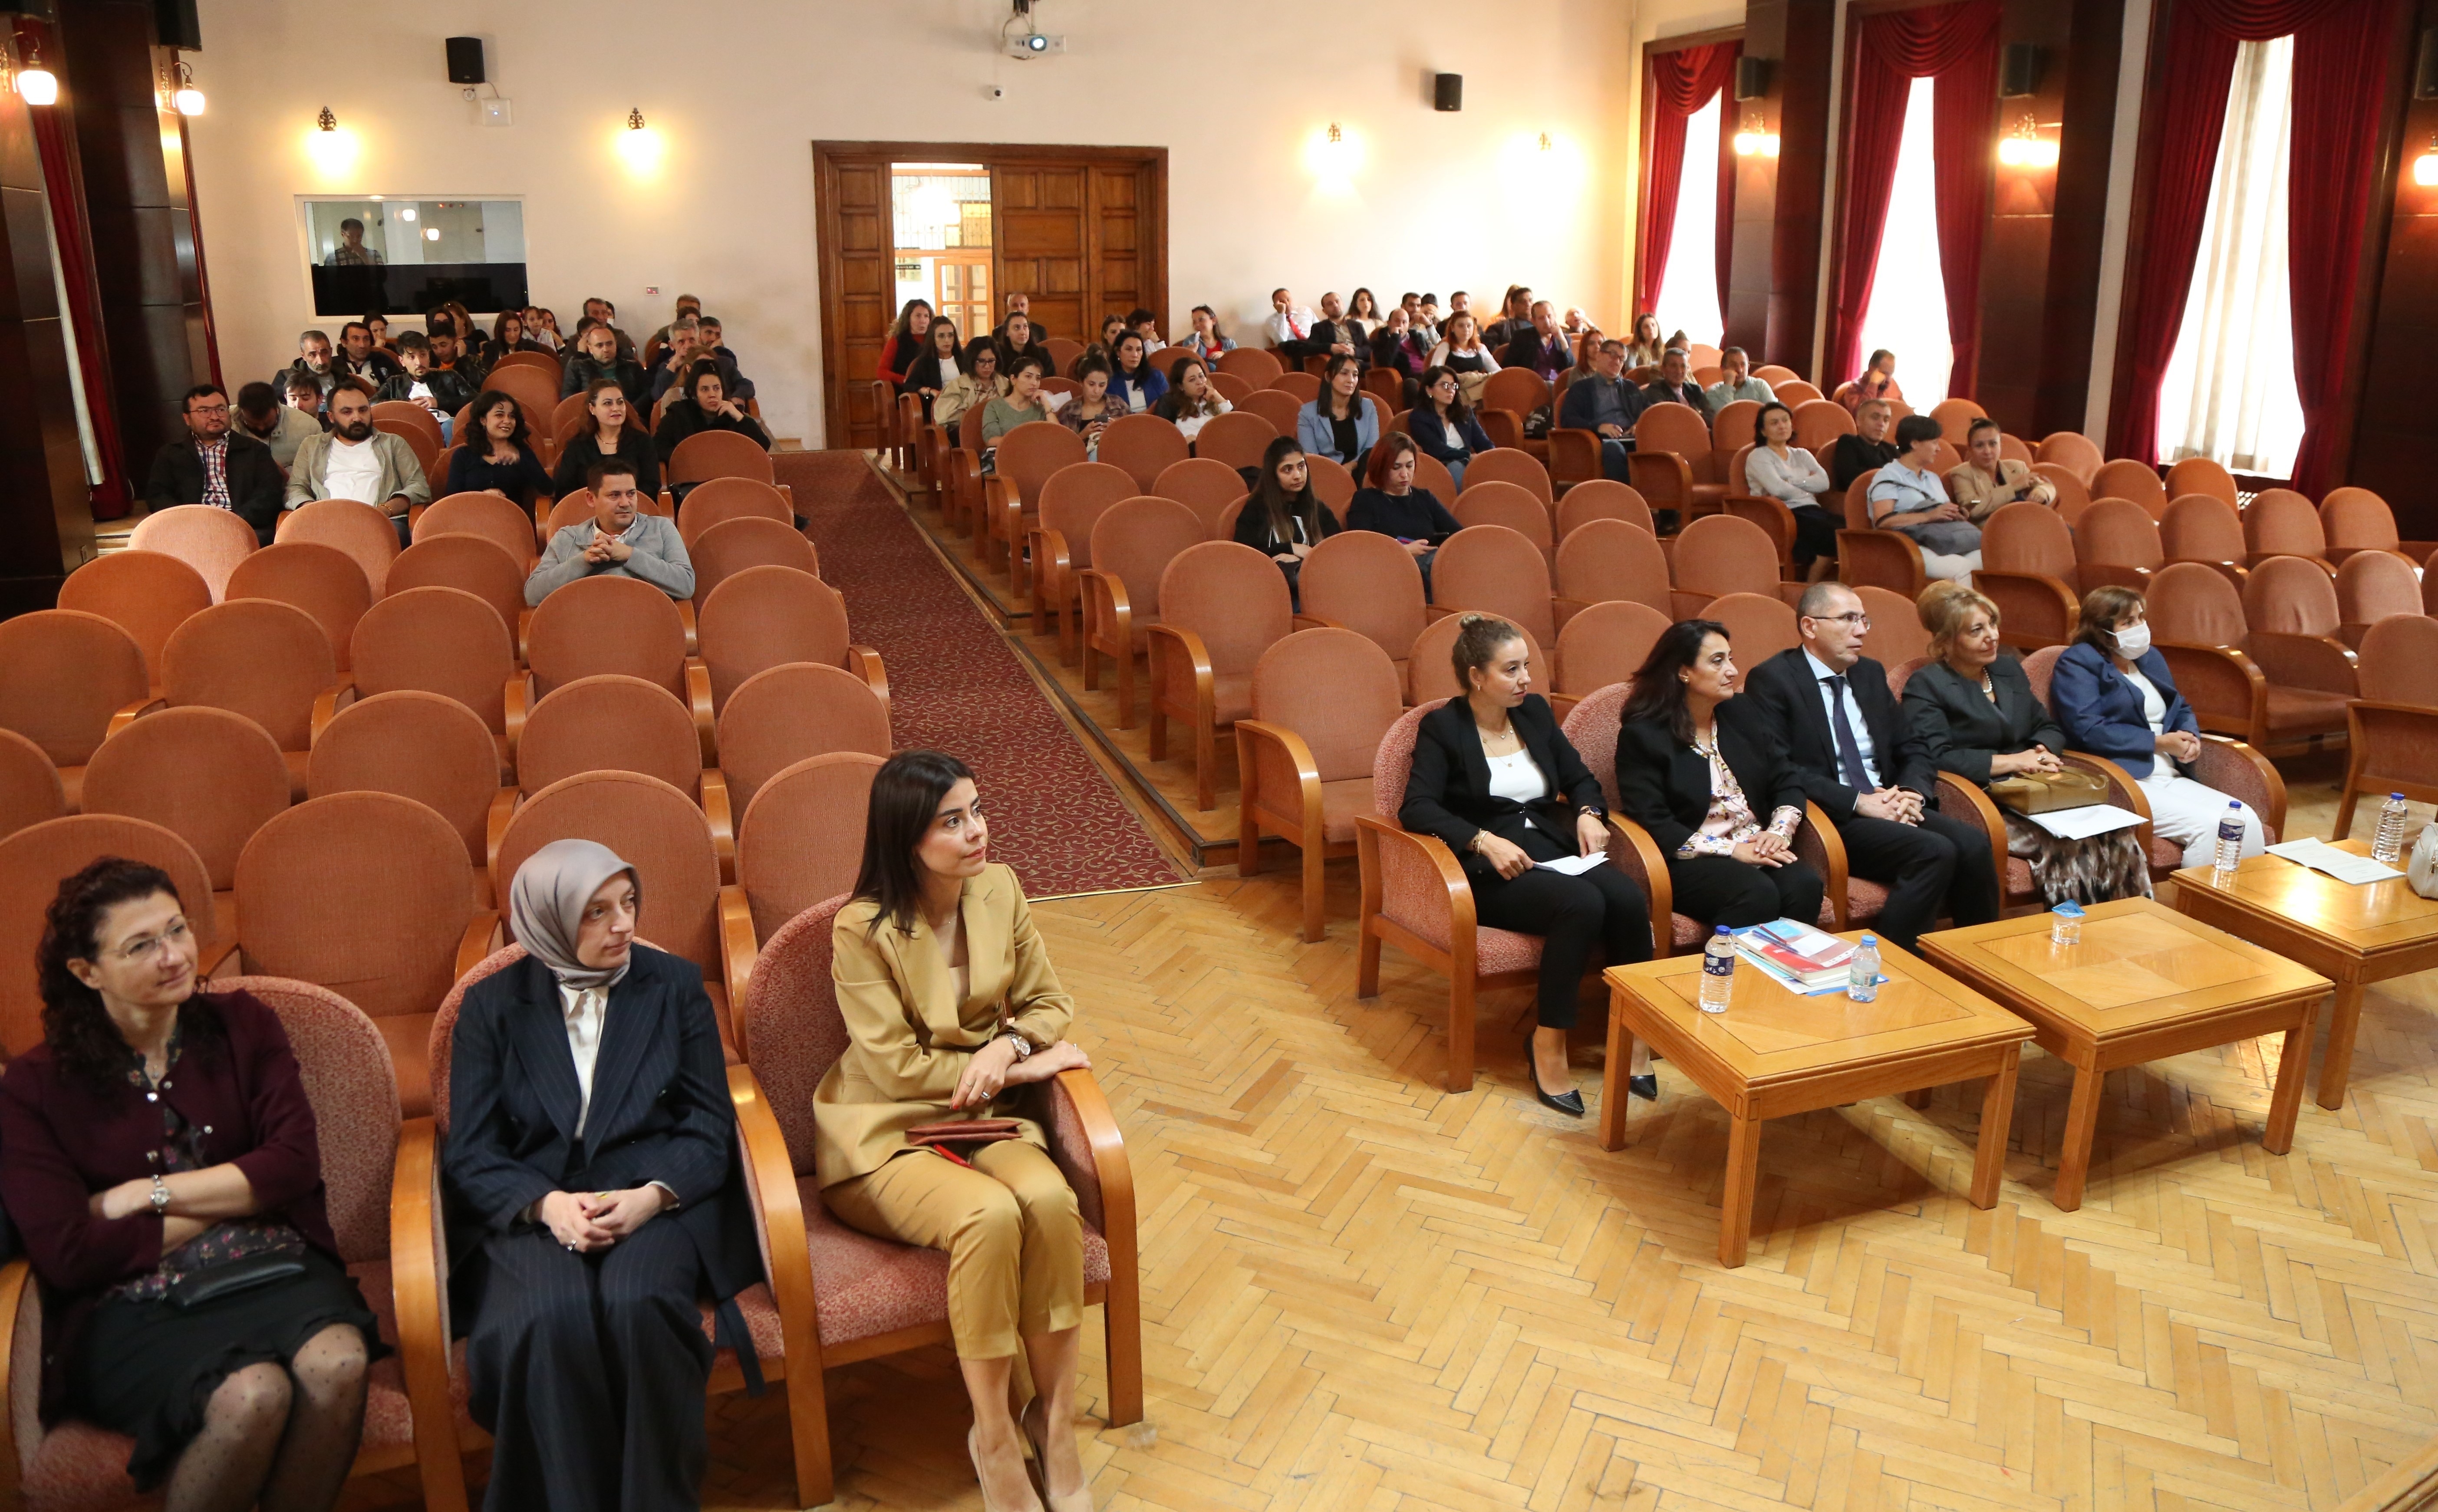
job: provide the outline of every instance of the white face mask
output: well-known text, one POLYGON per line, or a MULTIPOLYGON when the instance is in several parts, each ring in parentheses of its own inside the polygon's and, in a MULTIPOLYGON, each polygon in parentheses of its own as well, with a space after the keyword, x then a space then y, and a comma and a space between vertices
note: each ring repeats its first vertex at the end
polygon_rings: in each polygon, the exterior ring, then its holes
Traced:
POLYGON ((2137 660, 2147 652, 2151 644, 2150 629, 2146 621, 2112 632, 2119 655, 2129 660, 2137 660))

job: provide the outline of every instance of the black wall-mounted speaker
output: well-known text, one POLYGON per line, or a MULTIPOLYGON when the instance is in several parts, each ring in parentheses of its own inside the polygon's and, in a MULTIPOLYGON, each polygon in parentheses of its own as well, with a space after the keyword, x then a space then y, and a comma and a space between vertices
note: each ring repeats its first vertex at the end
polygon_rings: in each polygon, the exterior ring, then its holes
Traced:
POLYGON ((2414 98, 2425 100, 2438 97, 2438 27, 2425 28, 2420 34, 2417 61, 2414 76, 2414 98))
POLYGON ((1734 87, 1734 98, 1740 102, 1763 98, 1767 95, 1771 70, 1771 60, 1747 55, 1738 58, 1734 87))
POLYGON ((445 39, 449 81, 457 84, 481 84, 486 82, 483 41, 476 37, 452 37, 445 39))
POLYGON ((1438 73, 1434 79, 1434 109, 1442 112, 1459 112, 1462 107, 1462 75, 1449 73, 1438 73))
POLYGON ((155 0, 157 44, 187 51, 199 51, 203 47, 196 0, 155 0))
POLYGON ((2002 50, 1999 94, 2004 97, 2029 96, 2038 92, 2043 62, 2043 49, 2035 44, 2015 43, 2005 44, 2002 50))

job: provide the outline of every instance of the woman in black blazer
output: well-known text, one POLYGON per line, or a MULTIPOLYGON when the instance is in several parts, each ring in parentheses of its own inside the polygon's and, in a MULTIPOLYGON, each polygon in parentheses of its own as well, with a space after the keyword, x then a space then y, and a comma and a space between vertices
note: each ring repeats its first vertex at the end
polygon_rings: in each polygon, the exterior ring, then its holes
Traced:
POLYGON ((450 1075, 450 1125, 443 1157, 455 1307, 471 1322, 467 1349, 471 1416, 496 1436, 486 1509, 694 1508, 706 1462, 704 1398, 714 1347, 702 1335, 698 1296, 719 1302, 719 1343, 735 1345, 750 1386, 761 1384, 753 1348, 731 1299, 761 1271, 737 1155, 718 1029, 697 966, 633 941, 639 892, 631 867, 595 842, 564 839, 544 847, 519 869, 510 892, 514 934, 531 954, 468 989, 453 1031, 450 1075))
MULTIPOLYGON (((1399 823, 1408 831, 1435 835, 1455 851, 1473 889, 1478 923, 1544 937, 1532 1055, 1533 1090, 1544 1104, 1580 1117, 1584 1105, 1566 1070, 1566 1036, 1576 1019, 1578 992, 1595 942, 1613 965, 1646 960, 1652 953, 1648 901, 1629 876, 1605 864, 1573 878, 1538 867, 1535 863, 1599 853, 1609 842, 1600 785, 1563 733, 1546 700, 1532 692, 1527 642, 1511 623, 1466 613, 1451 657, 1460 693, 1421 720, 1399 823)), ((1653 1097, 1655 1085, 1635 1089, 1653 1097)))
POLYGON ((1783 918, 1816 923, 1826 886, 1818 872, 1794 856, 1791 839, 1806 814, 1802 787, 1758 707, 1734 698, 1740 685, 1726 630, 1717 621, 1688 620, 1674 624, 1659 638, 1635 677, 1622 715, 1616 757, 1619 809, 1647 829, 1668 858, 1675 911, 1714 926, 1741 927, 1783 918))

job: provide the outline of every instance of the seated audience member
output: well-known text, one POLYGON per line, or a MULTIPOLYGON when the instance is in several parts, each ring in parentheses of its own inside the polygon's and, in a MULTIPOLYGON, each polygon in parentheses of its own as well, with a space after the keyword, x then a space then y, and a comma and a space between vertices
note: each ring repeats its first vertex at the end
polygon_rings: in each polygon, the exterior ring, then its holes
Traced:
POLYGON ((816 1179, 828 1210, 848 1226, 887 1239, 945 1251, 953 1346, 974 1415, 965 1444, 990 1508, 1035 1508, 1024 1453, 1028 1443, 1052 1508, 1071 1512, 1091 1506, 1073 1431, 1084 1293, 1084 1239, 1076 1193, 1048 1152, 1032 1087, 1090 1062, 1069 1039, 1074 1014, 1013 870, 990 860, 988 826, 971 770, 952 756, 923 749, 897 752, 874 774, 858 880, 833 925, 833 982, 848 1042, 814 1095, 816 1179), (1016 1118, 1019 1136, 931 1154, 906 1140, 909 1130, 969 1116, 1016 1118), (1011 1380, 1019 1364, 1028 1369, 1033 1399, 1019 1419, 1011 1412, 1011 1380))
MULTIPOLYGON (((1513 285, 1509 287, 1502 300, 1498 317, 1489 325, 1484 332, 1484 341, 1503 354, 1524 331, 1532 328, 1532 291, 1527 286, 1513 285)), ((1513 366, 1530 364, 1508 361, 1503 365, 1513 366)))
MULTIPOLYGON (((1465 290, 1458 290, 1453 292, 1449 298, 1448 312, 1450 318, 1458 313, 1472 313, 1469 295, 1465 290)), ((1481 325, 1477 315, 1475 316, 1476 327, 1481 325)))
POLYGON ((1331 355, 1354 355, 1368 366, 1369 360, 1369 343, 1359 327, 1346 317, 1344 303, 1334 291, 1324 294, 1321 304, 1322 318, 1312 327, 1311 340, 1331 355))
POLYGON ((680 385, 696 366, 709 361, 720 374, 724 395, 739 402, 750 396, 736 392, 741 380, 732 359, 714 355, 702 346, 699 321, 690 319, 674 325, 667 350, 662 362, 652 369, 651 398, 658 403, 670 388, 680 385))
POLYGON ((1080 380, 1081 371, 1086 361, 1095 360, 1113 367, 1117 343, 1126 327, 1123 316, 1112 313, 1103 319, 1098 339, 1084 349, 1065 376, 1071 379, 1080 380))
POLYGON ((327 334, 318 329, 308 329, 299 336, 297 359, 274 376, 274 386, 284 389, 292 375, 310 378, 326 399, 333 387, 347 376, 337 360, 327 334))
POLYGON ((1904 395, 1892 378, 1896 360, 1893 352, 1880 348, 1871 354, 1865 370, 1861 376, 1839 386, 1829 397, 1858 414, 1861 405, 1875 398, 1902 403, 1904 395))
POLYGON ((1911 414, 1897 423, 1896 439, 1900 450, 1897 460, 1879 468, 1868 493, 1870 517, 1875 527, 1894 530, 1914 539, 1922 549, 1925 572, 1935 579, 1965 579, 1981 566, 1980 528, 1967 520, 1963 507, 1950 500, 1933 469, 1942 439, 1939 422, 1925 414, 1911 414))
POLYGON ((703 308, 701 298, 690 293, 680 293, 673 302, 673 313, 671 322, 655 331, 646 341, 646 346, 656 343, 665 344, 671 325, 677 321, 691 317, 698 318, 703 308))
POLYGON ((340 243, 325 259, 325 266, 340 267, 381 266, 385 260, 381 253, 364 246, 365 226, 362 220, 351 217, 342 220, 340 227, 340 243))
POLYGON ((1565 312, 1563 327, 1571 338, 1579 339, 1584 334, 1597 330, 1581 308, 1569 307, 1565 312))
POLYGON ((565 343, 559 332, 556 313, 545 308, 529 305, 524 311, 524 330, 527 340, 538 343, 540 349, 555 354, 561 351, 565 343))
POLYGON ((1033 326, 1028 315, 1019 310, 1008 316, 995 335, 1000 374, 1013 381, 1017 360, 1029 356, 1038 360, 1042 377, 1046 378, 1055 370, 1041 331, 1033 326))
POLYGON ((998 350, 990 336, 980 336, 966 344, 961 372, 945 381, 931 410, 935 423, 954 433, 967 412, 975 405, 1004 395, 1010 390, 1006 379, 998 374, 998 350))
MULTIPOLYGON (((876 377, 891 383, 897 394, 907 393, 907 378, 914 360, 926 350, 928 330, 934 313, 928 302, 920 299, 908 299, 889 336, 883 340, 876 377)), ((675 345, 679 329, 699 327, 682 319, 672 324, 670 341, 675 345)))
POLYGON ((1436 294, 1425 292, 1420 298, 1414 317, 1416 331, 1436 347, 1443 336, 1440 305, 1436 294))
POLYGON ((1619 811, 1645 827, 1667 859, 1674 910, 1709 926, 1742 927, 1784 918, 1815 923, 1826 888, 1820 873, 1795 856, 1792 838, 1805 818, 1806 792, 1758 704, 1738 698, 1740 678, 1724 626, 1714 621, 1692 619, 1676 623, 1659 637, 1635 677, 1621 716, 1616 761, 1619 811))
POLYGON ((1595 375, 1598 351, 1604 335, 1595 326, 1571 336, 1575 352, 1573 364, 1553 380, 1553 395, 1561 404, 1567 389, 1575 380, 1595 375))
POLYGON ((1500 365, 1496 356, 1480 341, 1471 313, 1460 313, 1449 316, 1441 339, 1432 347, 1428 366, 1446 369, 1457 376, 1459 387, 1469 402, 1475 402, 1490 375, 1498 371, 1500 365))
POLYGON ((2258 855, 2265 847, 2263 823, 2254 810, 2182 773, 2200 753, 2201 735, 2194 711, 2176 687, 2164 657, 2152 647, 2145 597, 2130 588, 2104 585, 2084 596, 2076 641, 2056 661, 2049 695, 2068 748, 2111 759, 2140 783, 2148 800, 2154 835, 2182 849, 2182 867, 2213 865, 2218 826, 2235 803, 2243 827, 2241 856, 2258 855))
POLYGON ((1008 393, 985 401, 981 427, 983 449, 980 465, 982 472, 995 472, 995 452, 1001 437, 1022 424, 1050 420, 1050 412, 1042 402, 1041 381, 1049 370, 1046 358, 1030 355, 1016 359, 1011 365, 1008 393))
POLYGON ((504 358, 518 352, 548 353, 549 348, 527 336, 523 314, 519 310, 503 311, 495 317, 489 337, 481 355, 486 368, 495 368, 504 358))
POLYGON ((722 377, 715 361, 698 361, 688 377, 684 396, 663 403, 655 438, 664 468, 680 444, 689 436, 712 431, 730 431, 745 435, 767 452, 771 445, 770 437, 761 423, 726 396, 722 377))
POLYGON ((438 421, 444 445, 451 443, 455 415, 475 397, 473 390, 457 372, 433 369, 428 338, 411 331, 400 338, 398 359, 400 369, 376 390, 376 401, 404 401, 420 405, 438 421))
MULTIPOLYGON (((2064 730, 2034 693, 2019 659, 2000 655, 1998 608, 1991 601, 1961 580, 1931 583, 1917 601, 1920 622, 1931 632, 1930 659, 1907 679, 1902 697, 1907 733, 1933 767, 1986 788, 1995 779, 2021 774, 2050 775, 2063 769, 2059 753, 2071 747, 2064 730)), ((2152 893, 2137 826, 2074 840, 2062 839, 2002 805, 2009 855, 2026 861, 2036 888, 2049 905, 2070 900, 2087 904, 2152 893)))
POLYGON ((616 457, 594 463, 586 477, 594 510, 593 519, 569 524, 555 533, 525 584, 526 604, 537 607, 551 591, 583 578, 597 575, 632 577, 646 582, 679 601, 692 597, 696 575, 674 519, 642 512, 643 498, 633 467, 616 457))
POLYGON ((481 492, 498 494, 530 514, 537 496, 551 500, 552 480, 535 451, 521 406, 508 394, 486 390, 475 399, 470 417, 475 430, 452 452, 444 493, 481 492))
POLYGON ((618 356, 627 360, 636 360, 637 354, 633 342, 616 324, 616 314, 614 303, 596 296, 585 300, 582 309, 583 318, 610 328, 616 341, 618 356))
POLYGON ((1493 448, 1493 444, 1462 395, 1458 376, 1446 368, 1434 366, 1423 375, 1418 398, 1408 416, 1408 430, 1421 449, 1446 466, 1456 488, 1461 490, 1465 467, 1474 455, 1493 448))
POLYGON ((1626 344, 1613 339, 1599 342, 1593 362, 1593 375, 1570 381, 1560 408, 1558 424, 1561 428, 1594 431, 1600 439, 1603 473, 1610 479, 1625 483, 1630 477, 1628 460, 1633 445, 1633 427, 1647 403, 1642 391, 1625 381, 1626 344))
POLYGON ((1371 335, 1378 330, 1383 323, 1383 317, 1375 296, 1368 287, 1358 287, 1350 297, 1347 306, 1347 317, 1359 334, 1359 338, 1368 343, 1371 335))
POLYGON ((1210 420, 1231 411, 1233 405, 1211 384, 1208 368, 1202 360, 1189 354, 1176 356, 1168 370, 1169 390, 1154 412, 1175 424, 1181 435, 1190 442, 1210 420))
POLYGON ((1297 440, 1306 453, 1330 458, 1359 476, 1380 431, 1376 410, 1359 392, 1362 364, 1354 358, 1343 355, 1331 358, 1319 397, 1303 405, 1298 413, 1297 440))
POLYGON ((228 397, 217 385, 206 383, 188 389, 181 403, 186 434, 164 444, 152 464, 145 491, 148 507, 154 512, 180 505, 202 504, 231 510, 255 529, 259 543, 270 544, 280 510, 284 484, 270 448, 233 428, 228 397))
POLYGON ((1461 527, 1444 504, 1430 491, 1414 486, 1420 449, 1408 433, 1390 431, 1374 447, 1367 473, 1367 483, 1350 501, 1345 528, 1388 535, 1417 560, 1427 597, 1436 550, 1461 527))
POLYGON ((1263 328, 1271 347, 1283 354, 1289 368, 1298 367, 1307 358, 1324 354, 1328 348, 1313 339, 1314 317, 1309 309, 1295 306, 1290 291, 1284 288, 1274 290, 1271 299, 1272 312, 1264 321, 1263 328))
MULTIPOLYGON (((1649 901, 1625 872, 1609 864, 1569 877, 1536 863, 1603 853, 1610 841, 1600 783, 1566 738, 1546 698, 1531 690, 1536 674, 1522 632, 1504 619, 1465 612, 1451 655, 1458 694, 1422 717, 1417 730, 1411 770, 1398 819, 1404 829, 1435 836, 1455 852, 1472 891, 1478 923, 1543 937, 1530 1069, 1534 1091, 1541 1103, 1580 1118, 1584 1107, 1567 1068, 1566 1039, 1576 1021, 1580 992, 1597 948, 1604 964, 1622 965, 1650 958, 1652 947, 1649 901)), ((1637 1095, 1656 1096, 1639 1046, 1633 1069, 1637 1095)))
POLYGON ((943 389, 961 372, 962 341, 954 321, 941 315, 930 322, 926 334, 926 347, 908 371, 904 391, 917 396, 925 420, 933 419, 933 407, 943 389))
POLYGON ((623 389, 612 378, 595 378, 586 392, 586 403, 575 431, 567 439, 552 481, 553 501, 587 487, 589 475, 595 463, 613 460, 633 468, 639 493, 646 500, 657 496, 660 486, 660 459, 657 445, 639 420, 623 389))
POLYGON ((1391 369, 1400 377, 1404 403, 1409 408, 1418 395, 1421 377, 1430 366, 1430 346, 1413 331, 1411 317, 1404 306, 1392 307, 1381 327, 1371 336, 1371 364, 1391 369))
POLYGON ((1977 524, 2006 504, 2023 501, 2055 507, 2058 492, 2049 479, 2034 473, 2023 461, 2002 456, 2002 431, 1997 421, 1985 417, 1974 420, 1969 430, 1966 460, 1944 476, 1951 497, 1966 509, 1967 517, 1977 524))
POLYGON ((1191 312, 1191 330, 1177 344, 1212 366, 1224 352, 1235 349, 1238 343, 1221 332, 1215 312, 1209 305, 1196 305, 1191 312))
POLYGON ((1127 412, 1109 393, 1111 374, 1107 365, 1099 356, 1086 356, 1076 374, 1079 390, 1052 413, 1056 422, 1076 432, 1086 443, 1087 460, 1097 460, 1097 444, 1110 421, 1127 412))
MULTIPOLYGON (((280 396, 269 383, 247 383, 237 396, 235 430, 268 448, 283 480, 300 442, 308 436, 321 433, 322 428, 314 414, 280 402, 280 396)), ((309 383, 305 386, 318 411, 320 393, 309 383)), ((275 503, 272 514, 275 519, 277 509, 275 503)))
POLYGON ((1299 609, 1299 571, 1302 561, 1320 541, 1340 531, 1339 521, 1310 487, 1308 461, 1293 438, 1275 437, 1265 449, 1258 481, 1238 513, 1232 539, 1260 551, 1279 563, 1286 577, 1294 607, 1299 609))
POLYGON ((1007 318, 1019 314, 1026 316, 1033 337, 1037 340, 1047 340, 1051 333, 1047 326, 1032 321, 1030 316, 1029 296, 1026 292, 1011 292, 1005 297, 1001 325, 1002 331, 1007 318))
POLYGON ((619 356, 615 331, 597 323, 586 326, 575 339, 574 351, 564 360, 560 397, 589 391, 594 382, 605 379, 616 382, 632 406, 646 411, 655 398, 651 376, 634 359, 619 356))
POLYGON ((427 321, 426 337, 430 346, 432 367, 435 371, 452 372, 465 381, 469 391, 478 390, 487 374, 487 368, 477 355, 465 351, 460 339, 461 328, 453 320, 434 318, 427 321))
POLYGON ((1706 421, 1712 416, 1705 390, 1689 377, 1689 356, 1683 347, 1671 347, 1662 355, 1659 376, 1643 387, 1647 405, 1667 402, 1683 403, 1706 421))
POLYGON ((1156 313, 1148 308, 1138 308, 1125 315, 1126 329, 1141 337, 1146 353, 1156 353, 1165 349, 1168 344, 1161 338, 1157 329, 1158 319, 1156 313))
POLYGON ((1918 743, 1911 739, 1882 664, 1861 654, 1870 623, 1857 593, 1836 582, 1814 582, 1796 607, 1800 646, 1780 652, 1746 672, 1744 698, 1776 733, 1802 791, 1834 824, 1845 844, 1850 874, 1882 883, 1891 889, 1876 923, 1882 937, 1908 951, 1944 912, 1959 926, 1994 921, 2000 915, 2000 898, 1987 832, 1978 821, 1939 813, 1935 772, 1918 743))
POLYGON ((761 1277, 715 1011, 696 965, 635 939, 641 900, 637 870, 600 843, 571 837, 543 846, 517 869, 507 902, 515 938, 528 955, 466 989, 450 1052, 451 1126, 440 1159, 456 1316, 465 1320, 468 1414, 494 1436, 486 1505, 496 1508, 697 1507, 708 1458, 704 1404, 715 1345, 704 1337, 698 1298, 716 1302, 718 1343, 742 1345, 748 1385, 761 1383, 733 1294, 761 1277))
POLYGON ((313 1107, 278 1015, 248 992, 200 993, 197 941, 170 877, 141 862, 105 856, 62 881, 49 905, 33 968, 42 1006, 42 1043, 11 1057, 0 1088, 0 1195, 49 1308, 41 1360, 26 1353, 17 1368, 42 1377, 44 1419, 73 1417, 134 1440, 124 1468, 138 1492, 162 1493, 169 1509, 332 1508, 357 1455, 369 1361, 384 1353, 376 1317, 340 1257, 328 1221, 313 1107))
POLYGON ((1646 312, 1635 316, 1631 341, 1626 344, 1627 368, 1657 367, 1664 357, 1668 344, 1661 333, 1655 315, 1646 312))
POLYGON ((1886 400, 1867 401, 1856 414, 1856 431, 1840 435, 1829 458, 1832 487, 1841 494, 1866 473, 1894 463, 1901 451, 1890 433, 1894 421, 1893 406, 1886 400))
POLYGON ((324 391, 310 374, 292 373, 288 375, 284 396, 287 406, 313 422, 318 431, 327 431, 328 422, 324 398, 324 391))
POLYGON ((341 334, 341 349, 337 356, 337 369, 344 376, 361 378, 378 386, 400 369, 393 354, 376 344, 369 326, 362 322, 351 322, 344 325, 341 334))
POLYGON ((1123 413, 1143 413, 1151 411, 1167 393, 1167 379, 1154 364, 1140 336, 1130 330, 1119 334, 1110 358, 1109 395, 1123 413))
POLYGON ((1715 415, 1727 404, 1746 400, 1766 404, 1776 401, 1774 391, 1770 384, 1750 375, 1748 357, 1741 347, 1731 346, 1722 349, 1721 380, 1706 387, 1705 394, 1710 413, 1715 415))
POLYGON ((369 503, 392 517, 404 545, 408 540, 407 514, 412 505, 431 503, 433 496, 414 450, 402 437, 376 429, 371 418, 372 395, 352 378, 332 391, 327 400, 330 430, 301 441, 283 493, 285 509, 325 498, 354 499, 369 503))
POLYGON ((1794 425, 1791 410, 1773 399, 1764 403, 1755 417, 1755 442, 1744 462, 1743 486, 1753 495, 1776 499, 1788 505, 1796 527, 1793 554, 1795 564, 1811 568, 1812 580, 1826 575, 1837 551, 1837 531, 1842 521, 1828 509, 1825 499, 1831 487, 1828 476, 1812 453, 1793 444, 1794 425))
POLYGON ((394 353, 395 345, 389 334, 389 324, 385 316, 378 311, 367 312, 362 322, 366 326, 375 346, 394 353))
POLYGON ((1522 368, 1552 381, 1572 364, 1574 351, 1565 334, 1559 329, 1550 306, 1546 300, 1530 303, 1526 320, 1513 325, 1506 343, 1491 343, 1502 353, 1501 365, 1508 368, 1522 368))

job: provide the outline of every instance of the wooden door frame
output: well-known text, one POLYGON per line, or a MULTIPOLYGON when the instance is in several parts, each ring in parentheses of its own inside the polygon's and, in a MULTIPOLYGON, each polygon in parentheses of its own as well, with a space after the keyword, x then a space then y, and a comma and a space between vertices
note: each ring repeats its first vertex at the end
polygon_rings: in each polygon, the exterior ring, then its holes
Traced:
MULTIPOLYGON (((843 275, 836 205, 836 173, 839 166, 926 162, 973 163, 984 167, 1049 163, 1131 165, 1148 171, 1147 201, 1139 211, 1157 231, 1138 250, 1146 307, 1165 313, 1168 297, 1168 221, 1169 151, 1167 148, 885 141, 817 140, 813 143, 818 294, 822 326, 821 366, 825 446, 835 447, 851 432, 846 403, 847 385, 867 377, 839 372, 843 345, 840 294, 843 275)), ((996 227, 993 247, 994 300, 1002 298, 996 227)))

